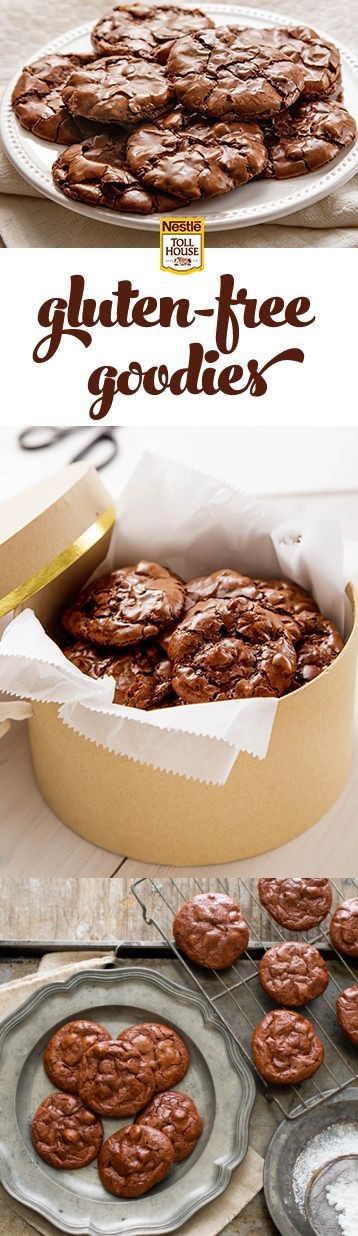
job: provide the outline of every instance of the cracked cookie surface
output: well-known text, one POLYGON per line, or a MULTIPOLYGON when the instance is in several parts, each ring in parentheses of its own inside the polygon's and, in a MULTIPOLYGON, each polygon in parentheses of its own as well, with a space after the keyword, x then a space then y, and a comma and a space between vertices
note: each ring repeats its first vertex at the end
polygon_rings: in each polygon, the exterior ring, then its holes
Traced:
POLYGON ((115 1133, 106 1141, 101 1149, 98 1160, 99 1175, 104 1186, 109 1192, 118 1196, 131 1198, 140 1197, 165 1178, 174 1161, 174 1150, 171 1141, 158 1129, 138 1124, 134 1124, 115 1133))
POLYGON ((63 90, 63 100, 73 116, 81 116, 100 123, 109 124, 131 125, 160 116, 170 105, 175 97, 172 85, 164 67, 154 61, 149 61, 132 57, 120 57, 116 56, 97 60, 86 68, 73 73, 63 90))
POLYGON ((31 1134, 34 1147, 44 1161, 54 1167, 73 1170, 84 1167, 93 1161, 97 1156, 103 1141, 103 1128, 101 1120, 96 1117, 93 1112, 87 1109, 79 1097, 71 1094, 53 1093, 46 1097, 37 1110, 32 1122, 31 1134))
POLYGON ((182 1080, 188 1070, 190 1061, 188 1050, 180 1037, 172 1028, 160 1023, 142 1023, 130 1027, 121 1032, 119 1040, 133 1046, 140 1054, 143 1061, 147 1061, 154 1074, 154 1086, 156 1092, 161 1092, 170 1088, 182 1080))
POLYGON ((237 597, 230 600, 208 600, 193 608, 177 627, 168 644, 168 655, 173 664, 173 687, 178 696, 187 704, 218 700, 282 695, 290 686, 294 678, 296 667, 296 655, 293 644, 282 617, 242 597, 237 597))
POLYGON ((330 926, 330 935, 333 946, 341 953, 349 955, 354 957, 358 957, 358 897, 345 900, 339 905, 332 918, 330 926))
POLYGON ((147 710, 157 708, 172 695, 170 663, 158 645, 149 643, 128 648, 122 652, 80 642, 63 649, 65 657, 84 673, 95 679, 110 675, 115 678, 114 703, 147 710))
POLYGON ((329 978, 326 965, 317 948, 313 945, 303 942, 284 942, 266 951, 260 963, 259 976, 262 987, 270 997, 279 1003, 291 1007, 299 1007, 323 994, 329 982, 329 978))
POLYGON ((191 1154, 201 1134, 203 1125, 202 1120, 192 1099, 187 1095, 178 1091, 168 1091, 167 1093, 156 1095, 142 1112, 136 1118, 135 1122, 153 1127, 164 1133, 172 1143, 174 1150, 174 1163, 180 1163, 191 1154))
POLYGON ((198 894, 182 906, 175 917, 173 927, 174 938, 177 945, 192 961, 207 968, 221 970, 229 967, 245 952, 249 938, 249 929, 243 917, 239 904, 226 894, 210 892, 198 894))
POLYGON ((166 63, 171 48, 175 40, 204 28, 213 27, 214 23, 200 8, 188 8, 184 6, 137 3, 129 5, 118 5, 97 22, 92 33, 92 41, 97 53, 102 55, 121 54, 157 60, 161 63, 166 63))
POLYGON ((168 71, 173 81, 177 97, 187 111, 197 112, 210 119, 224 119, 233 118, 258 119, 274 115, 291 106, 299 97, 302 91, 304 78, 300 67, 271 46, 243 46, 234 28, 218 27, 193 36, 181 39, 172 47, 168 60, 168 71))
MULTIPOLYGON (((334 44, 324 38, 311 28, 303 26, 281 27, 276 26, 271 28, 259 28, 259 43, 271 45, 299 65, 303 76, 302 98, 311 99, 329 96, 337 89, 341 81, 341 64, 339 51, 334 44)), ((239 32, 240 40, 246 45, 254 44, 258 34, 258 29, 243 28, 239 32)))
POLYGON ((272 120, 264 129, 268 152, 268 162, 265 174, 281 179, 304 175, 318 170, 330 162, 343 150, 349 147, 354 141, 357 135, 356 122, 343 105, 336 100, 322 101, 300 103, 283 115, 272 120))
POLYGON ((293 685, 293 689, 303 686, 321 674, 337 657, 344 647, 344 643, 335 625, 329 620, 325 618, 318 612, 317 615, 307 615, 305 625, 307 629, 303 633, 296 646, 297 660, 297 668, 293 685))
POLYGON ((129 138, 127 148, 127 158, 132 171, 138 175, 143 183, 158 192, 171 194, 179 199, 196 200, 225 194, 231 190, 246 183, 263 172, 267 161, 267 154, 262 132, 259 126, 253 123, 219 121, 213 124, 196 119, 174 131, 153 125, 139 127, 129 138))
POLYGON ((127 213, 146 215, 160 211, 175 209, 178 204, 177 199, 143 186, 130 170, 126 158, 127 136, 114 138, 106 134, 99 134, 69 147, 58 157, 53 166, 53 177, 57 186, 66 197, 95 206, 127 213))
POLYGON ((164 627, 180 617, 184 607, 184 586, 180 580, 159 564, 142 561, 136 565, 121 568, 85 587, 71 607, 66 610, 62 617, 62 624, 68 633, 97 644, 110 644, 116 646, 124 646, 155 638, 164 627))
POLYGON ((310 1022, 300 1014, 284 1009, 277 1009, 267 1014, 254 1031, 252 1042, 252 1050, 254 1062, 261 1075, 269 1084, 280 1085, 297 1084, 313 1076, 324 1060, 324 1049, 310 1022))
POLYGON ((339 1025, 346 1036, 351 1042, 358 1046, 358 985, 354 985, 341 992, 337 998, 336 1006, 339 1025))
POLYGON ((269 912, 274 920, 286 929, 297 931, 306 931, 322 922, 330 910, 332 901, 332 894, 330 882, 325 878, 270 878, 261 878, 258 882, 258 889, 260 902, 269 912))
POLYGON ((68 145, 81 139, 89 128, 87 122, 74 119, 65 105, 62 95, 62 89, 74 71, 94 62, 95 56, 70 54, 66 55, 50 54, 38 59, 23 69, 12 94, 12 105, 22 126, 43 140, 68 145))
POLYGON ((147 1061, 130 1042, 118 1040, 114 1041, 95 1043, 83 1056, 78 1073, 78 1091, 84 1103, 99 1115, 114 1117, 124 1117, 136 1114, 151 1098, 155 1090, 154 1074, 147 1061))
POLYGON ((69 1093, 77 1093, 77 1082, 79 1066, 84 1054, 93 1043, 100 1041, 108 1041, 112 1038, 110 1034, 103 1026, 82 1019, 62 1025, 52 1037, 46 1047, 44 1055, 44 1067, 51 1081, 61 1089, 69 1093))

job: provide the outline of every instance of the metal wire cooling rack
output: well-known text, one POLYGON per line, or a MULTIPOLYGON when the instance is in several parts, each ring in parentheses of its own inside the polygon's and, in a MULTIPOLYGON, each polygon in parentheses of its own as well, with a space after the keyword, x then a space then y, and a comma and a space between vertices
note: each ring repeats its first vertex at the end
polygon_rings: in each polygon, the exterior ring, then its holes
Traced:
MULTIPOLYGON (((144 921, 156 928, 162 940, 184 971, 186 985, 199 989, 209 1002, 217 1017, 227 1028, 248 1062, 268 1101, 276 1104, 284 1117, 293 1120, 301 1116, 304 1111, 358 1082, 358 1051, 341 1035, 336 1016, 336 998, 339 991, 358 981, 358 969, 332 947, 328 919, 313 931, 295 933, 282 930, 262 907, 256 892, 243 880, 225 882, 219 878, 202 881, 196 878, 186 882, 167 878, 162 884, 153 878, 145 877, 135 881, 132 886, 133 893, 142 909, 144 921), (269 1087, 264 1083, 254 1064, 251 1053, 251 1039, 254 1028, 270 1009, 277 1007, 263 991, 258 976, 259 962, 266 949, 285 940, 297 939, 314 943, 326 961, 331 981, 324 994, 299 1011, 311 1021, 325 1048, 325 1062, 312 1079, 297 1086, 269 1087), (178 950, 172 937, 171 923, 179 907, 191 896, 207 890, 228 893, 238 900, 250 930, 250 938, 247 950, 237 963, 225 971, 210 971, 192 964, 178 950), (259 917, 261 925, 260 935, 252 920, 259 917)), ((334 899, 337 903, 343 899, 335 881, 331 880, 334 899)), ((350 880, 353 890, 358 892, 358 881, 350 880)))

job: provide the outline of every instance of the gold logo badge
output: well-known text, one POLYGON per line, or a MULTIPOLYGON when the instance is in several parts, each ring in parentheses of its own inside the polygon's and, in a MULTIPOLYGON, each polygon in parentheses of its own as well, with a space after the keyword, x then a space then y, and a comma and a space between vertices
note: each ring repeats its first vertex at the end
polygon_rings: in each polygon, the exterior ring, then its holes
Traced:
POLYGON ((160 270, 165 271, 170 271, 177 274, 185 274, 204 270, 204 218, 167 217, 160 220, 160 270))

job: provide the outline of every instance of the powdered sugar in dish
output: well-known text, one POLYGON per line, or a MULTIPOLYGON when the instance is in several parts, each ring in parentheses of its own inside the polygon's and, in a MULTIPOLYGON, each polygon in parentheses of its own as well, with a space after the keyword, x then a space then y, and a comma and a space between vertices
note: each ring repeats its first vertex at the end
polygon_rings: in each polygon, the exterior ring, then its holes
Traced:
POLYGON ((339 1215, 338 1222, 342 1232, 343 1236, 357 1236, 358 1230, 358 1204, 357 1181, 345 1179, 343 1175, 339 1180, 327 1187, 326 1192, 327 1202, 339 1215))
MULTIPOLYGON (((314 1173, 327 1163, 343 1155, 358 1154, 358 1123, 346 1121, 338 1121, 323 1129, 312 1138, 301 1152, 296 1161, 294 1168, 292 1182, 294 1198, 302 1214, 305 1214, 305 1197, 307 1187, 314 1173)), ((357 1236, 358 1230, 358 1223, 356 1225, 347 1229, 341 1228, 345 1236, 357 1236)))

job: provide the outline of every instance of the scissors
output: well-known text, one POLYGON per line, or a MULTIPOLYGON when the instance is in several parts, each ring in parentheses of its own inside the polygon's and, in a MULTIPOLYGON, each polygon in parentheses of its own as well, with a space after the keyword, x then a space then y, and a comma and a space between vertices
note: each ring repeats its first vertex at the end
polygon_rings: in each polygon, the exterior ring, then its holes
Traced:
POLYGON ((100 453, 99 461, 96 465, 98 472, 107 467, 119 455, 119 448, 115 430, 110 428, 96 431, 90 427, 71 427, 67 428, 51 427, 36 427, 28 426, 18 436, 18 442, 21 449, 25 451, 35 451, 51 449, 59 443, 74 434, 83 433, 90 436, 83 447, 76 452, 68 462, 73 463, 79 462, 93 455, 97 456, 97 446, 105 447, 104 455, 101 459, 102 450, 100 453))

